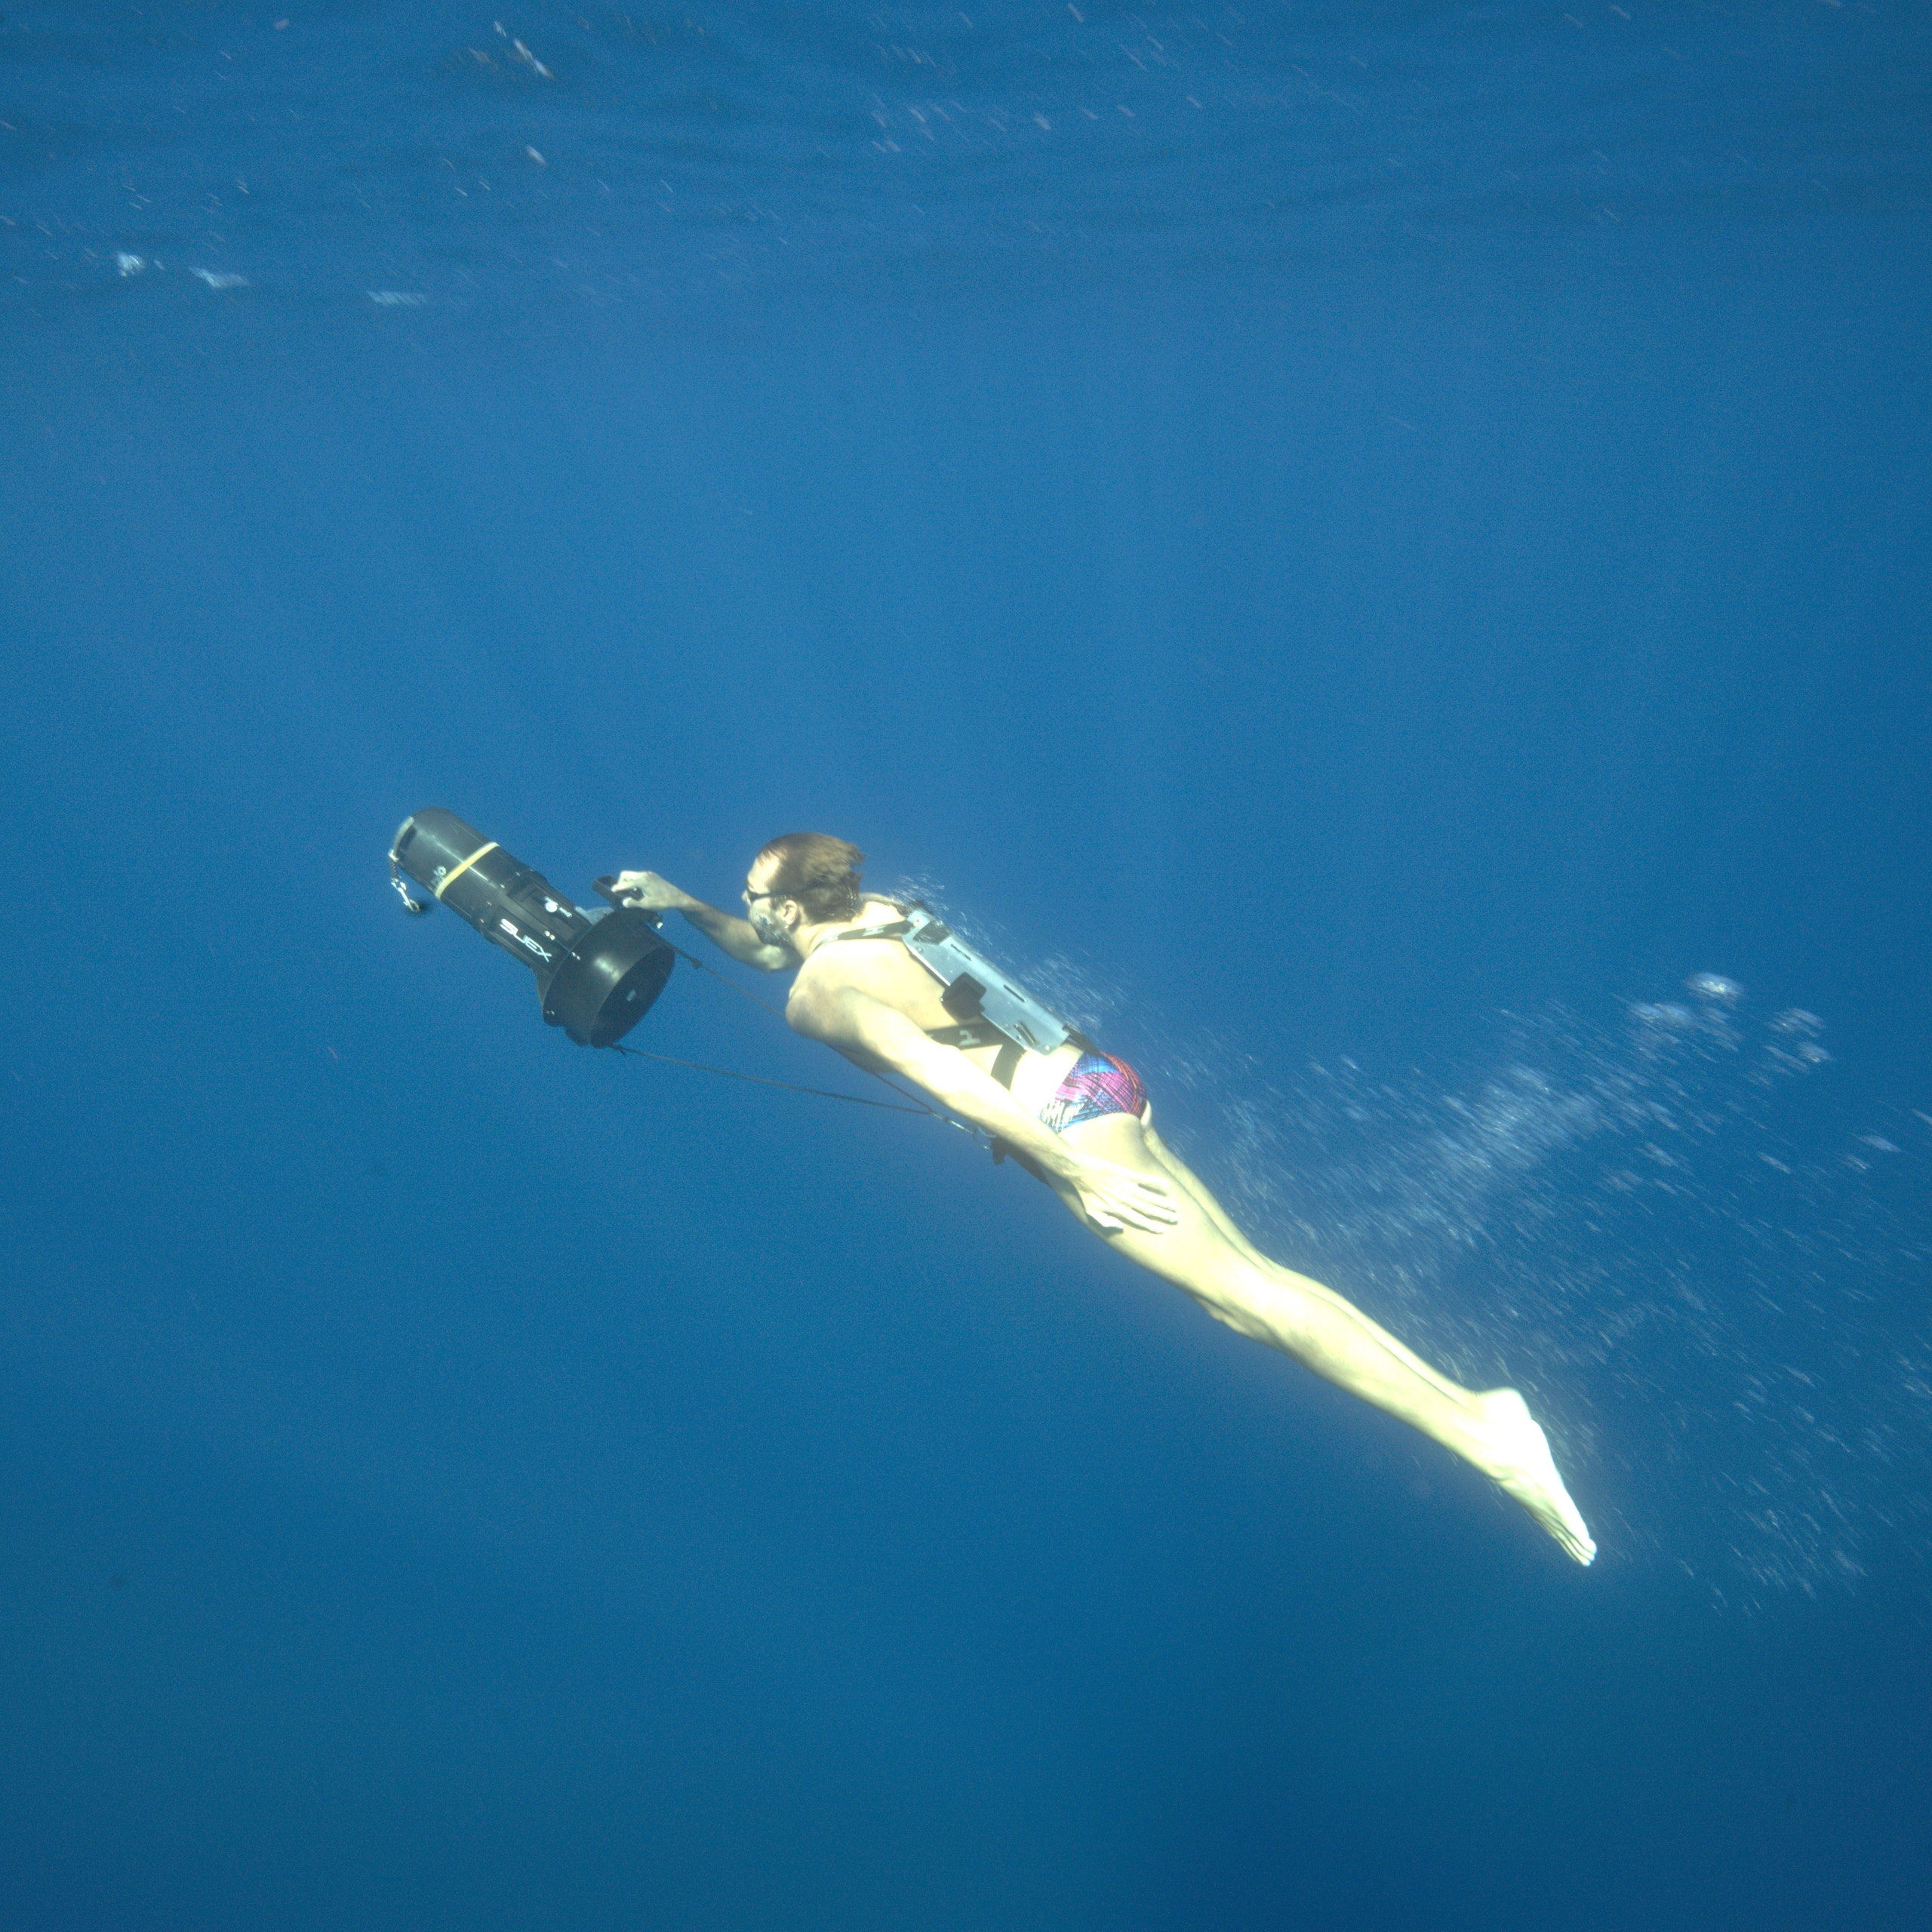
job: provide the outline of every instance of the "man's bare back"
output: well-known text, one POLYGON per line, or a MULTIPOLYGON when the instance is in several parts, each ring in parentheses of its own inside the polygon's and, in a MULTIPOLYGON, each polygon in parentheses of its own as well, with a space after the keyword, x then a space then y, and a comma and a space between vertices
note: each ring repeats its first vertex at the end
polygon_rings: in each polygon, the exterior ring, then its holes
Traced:
MULTIPOLYGON (((812 1034, 808 1015, 828 1008, 839 992, 854 991, 899 1014, 924 1033, 946 1027, 953 1017, 942 1003, 943 988, 928 970, 912 958, 904 945, 893 938, 853 943, 844 938, 845 932, 897 922, 903 909, 891 902, 868 900, 850 922, 839 922, 838 945, 817 945, 800 966, 787 1002, 786 1017, 797 1031, 812 1034)), ((1069 1044, 1045 1054, 1026 1051, 1014 1072, 1009 1091, 1016 1102, 1035 1115, 1079 1055, 1078 1048, 1069 1044)), ((997 1045, 959 1049, 968 1060, 990 1077, 999 1055, 997 1045)))

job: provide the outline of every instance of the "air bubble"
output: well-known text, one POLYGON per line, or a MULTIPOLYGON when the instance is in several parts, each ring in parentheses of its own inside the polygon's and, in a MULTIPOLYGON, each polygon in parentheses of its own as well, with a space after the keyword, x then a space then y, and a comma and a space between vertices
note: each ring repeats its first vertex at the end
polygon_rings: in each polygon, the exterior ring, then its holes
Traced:
POLYGON ((1729 1005, 1736 1004, 1743 995, 1743 989, 1739 983, 1722 975, 1701 972, 1691 977, 1684 982, 1687 989, 1700 997, 1729 1005))
POLYGON ((1677 1003, 1637 1003, 1629 1008, 1633 1017, 1641 1023, 1673 1030, 1687 1030, 1696 1025, 1696 1017, 1690 1009, 1677 1003))

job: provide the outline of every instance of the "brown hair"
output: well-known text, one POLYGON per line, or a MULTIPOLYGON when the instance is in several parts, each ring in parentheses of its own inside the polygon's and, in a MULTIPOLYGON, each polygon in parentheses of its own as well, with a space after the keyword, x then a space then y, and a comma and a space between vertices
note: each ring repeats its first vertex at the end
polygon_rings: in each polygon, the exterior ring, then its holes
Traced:
POLYGON ((796 900, 804 909, 808 921, 817 924, 854 917, 863 902, 860 869, 867 856, 848 841, 820 832, 795 832, 772 839, 761 850, 754 863, 775 861, 770 884, 776 897, 796 900))

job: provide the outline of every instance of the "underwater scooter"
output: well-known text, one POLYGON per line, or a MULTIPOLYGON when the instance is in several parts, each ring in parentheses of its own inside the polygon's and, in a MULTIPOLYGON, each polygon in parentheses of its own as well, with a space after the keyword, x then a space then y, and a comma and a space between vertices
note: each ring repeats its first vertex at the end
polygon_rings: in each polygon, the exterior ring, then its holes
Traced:
MULTIPOLYGON (((389 852, 392 884, 411 915, 426 915, 435 903, 447 905, 486 938, 533 971, 545 1023, 559 1026, 579 1045, 611 1048, 641 1019, 663 990, 675 963, 675 950, 659 935, 656 915, 635 908, 583 912, 534 871, 448 811, 427 808, 404 820, 389 852), (405 875, 432 896, 427 901, 412 897, 405 875)), ((613 875, 595 881, 595 889, 614 903, 613 875)))

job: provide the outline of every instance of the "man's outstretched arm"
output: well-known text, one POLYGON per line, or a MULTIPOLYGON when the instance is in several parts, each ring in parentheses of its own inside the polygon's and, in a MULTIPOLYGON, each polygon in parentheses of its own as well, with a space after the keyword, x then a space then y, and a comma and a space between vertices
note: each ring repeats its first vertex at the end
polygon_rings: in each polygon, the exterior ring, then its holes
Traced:
POLYGON ((620 872, 611 891, 616 902, 627 907, 655 911, 677 910, 730 956, 762 971, 774 971, 795 968, 800 961, 790 948, 769 945, 761 940, 748 921, 718 909, 685 893, 656 873, 641 869, 620 872))

